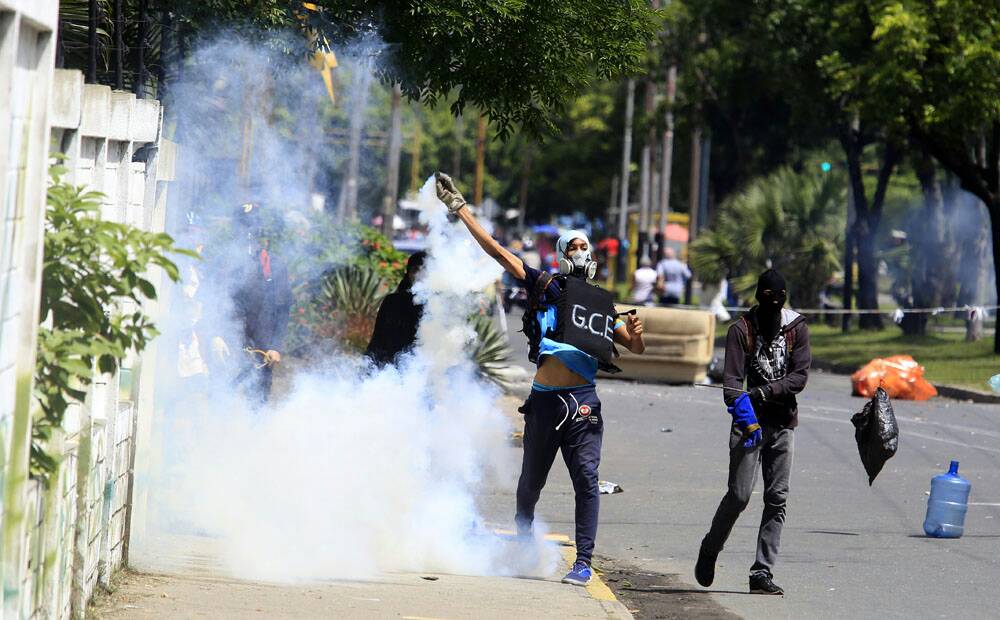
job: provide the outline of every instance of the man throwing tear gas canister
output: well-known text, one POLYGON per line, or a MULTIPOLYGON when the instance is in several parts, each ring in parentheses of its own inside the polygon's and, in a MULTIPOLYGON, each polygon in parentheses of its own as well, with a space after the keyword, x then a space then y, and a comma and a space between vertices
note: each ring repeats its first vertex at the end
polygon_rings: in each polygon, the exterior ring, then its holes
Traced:
POLYGON ((758 536, 756 560, 750 569, 749 593, 782 595, 784 591, 772 581, 772 570, 778 556, 781 531, 784 522, 793 452, 794 429, 798 424, 796 396, 806 385, 811 359, 808 327, 803 317, 792 310, 783 308, 787 296, 785 281, 777 271, 769 269, 759 277, 756 293, 758 304, 730 326, 727 337, 724 371, 724 397, 733 421, 729 441, 730 457, 728 489, 715 514, 709 531, 702 541, 695 570, 696 580, 706 588, 714 581, 715 563, 738 517, 748 504, 759 469, 762 473, 764 509, 758 536))
POLYGON ((610 293, 590 283, 598 267, 591 257, 591 247, 585 233, 569 231, 558 240, 559 274, 554 276, 525 265, 522 260, 500 245, 476 220, 451 178, 438 172, 436 185, 439 199, 463 222, 484 251, 502 265, 530 294, 524 317, 524 331, 529 340, 529 360, 538 365, 530 395, 520 410, 525 416, 522 467, 517 489, 515 519, 519 536, 531 536, 535 507, 557 452, 561 451, 575 490, 576 561, 562 582, 585 586, 592 576, 591 563, 597 529, 599 505, 598 470, 603 432, 602 406, 594 388, 597 370, 618 371, 612 363, 615 342, 638 354, 644 351, 642 323, 635 314, 627 315, 627 323, 619 319, 610 293))

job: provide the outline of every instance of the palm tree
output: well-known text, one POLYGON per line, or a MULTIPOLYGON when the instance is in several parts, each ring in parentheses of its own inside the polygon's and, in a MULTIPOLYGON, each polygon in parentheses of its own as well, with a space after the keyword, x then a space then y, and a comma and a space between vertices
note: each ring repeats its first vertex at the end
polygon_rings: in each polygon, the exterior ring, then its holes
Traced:
POLYGON ((59 4, 59 45, 58 58, 62 67, 86 70, 88 63, 90 46, 89 41, 90 32, 89 23, 91 4, 96 5, 98 22, 96 31, 98 55, 98 69, 103 66, 106 70, 109 60, 108 52, 112 46, 112 24, 111 20, 112 6, 111 0, 62 0, 59 4))
POLYGON ((727 199, 721 206, 719 217, 713 228, 693 242, 690 249, 690 263, 702 281, 718 281, 728 277, 741 295, 749 296, 755 288, 757 274, 771 266, 785 275, 792 298, 800 308, 816 304, 821 290, 838 268, 839 249, 842 245, 845 187, 841 178, 831 173, 816 175, 798 173, 783 167, 770 175, 752 181, 740 192, 727 199))
POLYGON ((472 359, 476 365, 479 376, 483 379, 494 383, 503 389, 509 388, 504 371, 509 367, 508 359, 510 352, 505 336, 496 326, 492 319, 486 315, 476 314, 469 318, 476 333, 476 338, 472 346, 472 359))

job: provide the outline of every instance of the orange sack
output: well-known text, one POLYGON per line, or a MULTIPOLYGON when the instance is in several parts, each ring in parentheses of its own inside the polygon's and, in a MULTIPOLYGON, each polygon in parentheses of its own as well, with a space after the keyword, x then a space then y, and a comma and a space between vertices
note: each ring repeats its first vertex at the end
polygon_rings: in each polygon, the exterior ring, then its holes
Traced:
POLYGON ((891 398, 923 401, 937 395, 937 389, 923 377, 924 369, 909 355, 898 355, 890 357, 873 359, 851 376, 854 395, 870 398, 881 384, 891 398))

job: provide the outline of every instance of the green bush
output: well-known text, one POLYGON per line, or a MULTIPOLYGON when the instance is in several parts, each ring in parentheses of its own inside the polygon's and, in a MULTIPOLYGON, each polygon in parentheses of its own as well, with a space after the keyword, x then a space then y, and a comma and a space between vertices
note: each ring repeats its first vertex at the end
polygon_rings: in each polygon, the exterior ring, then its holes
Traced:
POLYGON ((340 224, 330 215, 323 214, 313 220, 309 228, 293 231, 278 240, 276 246, 279 252, 284 244, 293 244, 298 248, 293 254, 290 270, 295 300, 287 340, 291 351, 302 351, 315 345, 318 340, 333 340, 355 350, 363 350, 367 344, 381 297, 397 284, 405 273, 406 254, 396 250, 388 239, 373 228, 356 223, 340 224), (356 298, 368 296, 375 304, 370 316, 337 305, 341 291, 356 298), (359 285, 363 290, 354 290, 359 285))
POLYGON ((73 401, 83 401, 96 369, 101 373, 113 373, 129 351, 141 351, 157 334, 157 330, 140 306, 144 301, 156 299, 156 288, 146 277, 152 268, 159 268, 173 281, 179 281, 179 269, 166 255, 175 254, 197 257, 195 253, 175 247, 169 235, 144 231, 126 224, 102 220, 100 214, 101 194, 61 181, 62 168, 56 166, 50 170, 51 182, 47 195, 38 351, 34 388, 40 411, 33 421, 32 432, 31 469, 34 474, 46 476, 57 466, 56 458, 44 451, 53 429, 61 427, 65 412, 73 401))
POLYGON ((366 348, 373 329, 379 306, 386 293, 384 282, 375 270, 369 267, 350 265, 325 274, 317 293, 294 310, 293 333, 296 338, 291 350, 313 348, 321 343, 331 342, 354 352, 361 352, 366 348))

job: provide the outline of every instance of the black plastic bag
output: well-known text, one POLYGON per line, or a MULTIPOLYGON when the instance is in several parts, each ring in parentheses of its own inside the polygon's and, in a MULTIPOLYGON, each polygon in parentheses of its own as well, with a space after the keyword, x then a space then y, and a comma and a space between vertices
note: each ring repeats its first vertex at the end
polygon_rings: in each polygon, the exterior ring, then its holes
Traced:
POLYGON ((896 454, 898 441, 898 427, 890 400, 885 390, 879 387, 875 394, 862 410, 852 417, 852 422, 856 428, 855 436, 862 462, 869 477, 870 487, 887 460, 896 454))

